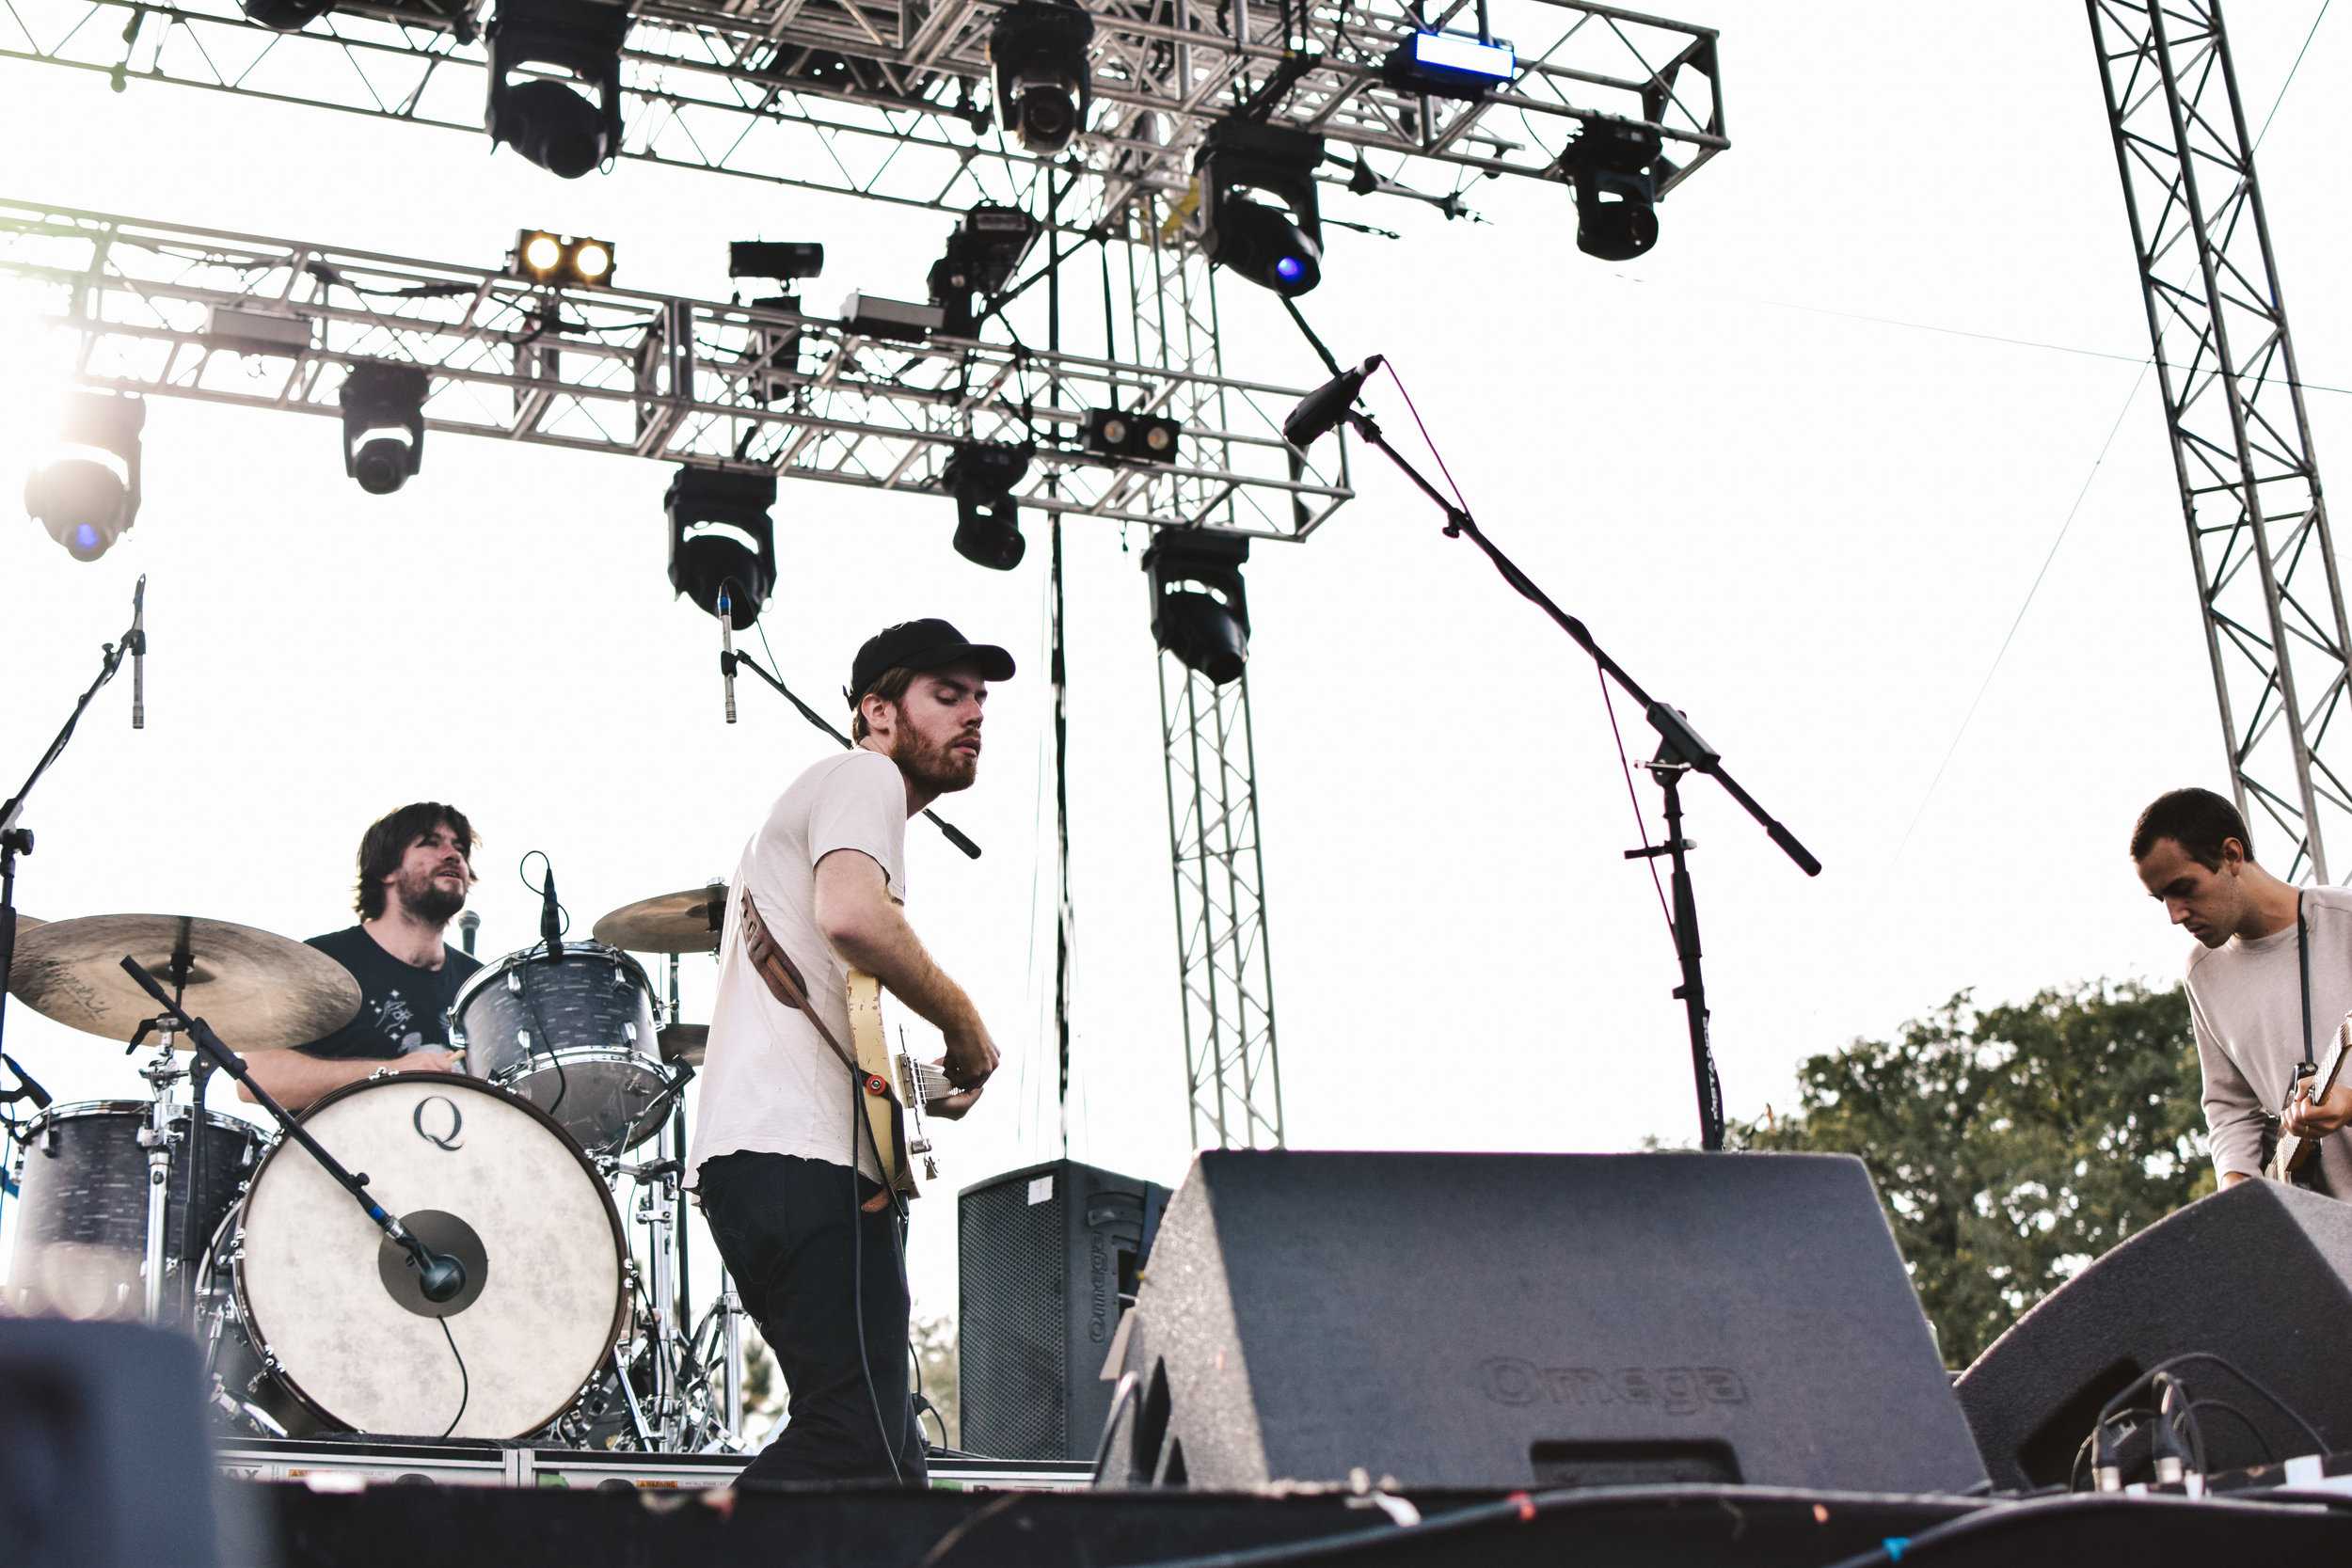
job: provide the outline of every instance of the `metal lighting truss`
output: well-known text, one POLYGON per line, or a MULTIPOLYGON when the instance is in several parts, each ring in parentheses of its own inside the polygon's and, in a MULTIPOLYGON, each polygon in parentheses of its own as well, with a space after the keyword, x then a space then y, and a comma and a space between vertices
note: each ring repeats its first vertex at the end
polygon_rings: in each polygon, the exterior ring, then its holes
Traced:
POLYGON ((376 361, 428 369, 427 428, 889 489, 928 490, 959 441, 1039 442, 1023 504, 1152 527, 1214 525, 1281 540, 1303 538, 1348 498, 1343 452, 1303 467, 1279 429, 1300 391, 1095 357, 933 337, 918 343, 877 338, 828 318, 616 290, 548 287, 496 272, 0 200, 0 279, 41 320, 78 337, 74 374, 90 386, 333 416, 350 366, 376 361), (1088 411, 1120 401, 1214 412, 1231 424, 1187 425, 1174 464, 1113 465, 1086 452, 1080 440, 1088 411))
POLYGON ((2087 0, 2137 257, 2237 804, 2251 822, 2254 805, 2287 836, 2292 855, 2265 855, 2295 879, 2328 880, 2322 826, 2352 816, 2344 739, 2328 733, 2345 701, 2351 639, 2252 153, 2217 0, 2087 0))
MULTIPOLYGON (((1480 101, 1437 97, 1390 85, 1381 74, 1387 55, 1418 25, 1473 32, 1481 12, 1466 0, 1417 10, 1395 0, 1100 0, 1090 63, 1094 118, 1066 164, 1092 174, 1080 229, 1114 228, 1146 190, 1182 195, 1209 123, 1246 103, 1272 122, 1316 132, 1353 152, 1328 177, 1438 201, 1455 212, 1464 188, 1482 176, 1565 179, 1563 157, 1590 116, 1613 116, 1654 124, 1662 137, 1661 194, 1725 147, 1713 30, 1577 0, 1496 0, 1485 12, 1491 32, 1518 47, 1517 77, 1480 101)), ((623 61, 625 156, 954 211, 986 200, 1028 206, 1048 167, 994 130, 986 46, 1001 0, 637 0, 623 61)), ((235 0, 10 0, 0 11, 0 56, 102 72, 119 88, 152 80, 481 133, 486 89, 482 35, 493 0, 399 0, 342 5, 294 35, 247 23, 235 0)))

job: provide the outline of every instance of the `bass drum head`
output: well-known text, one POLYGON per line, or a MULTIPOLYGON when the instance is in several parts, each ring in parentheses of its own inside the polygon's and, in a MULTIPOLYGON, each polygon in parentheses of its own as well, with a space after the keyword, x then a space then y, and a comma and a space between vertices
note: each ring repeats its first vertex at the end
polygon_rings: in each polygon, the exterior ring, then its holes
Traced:
POLYGON ((366 1433, 502 1439, 530 1435, 558 1418, 602 1367, 624 1328, 623 1233, 609 1194, 574 1145, 542 1112, 468 1077, 415 1072, 360 1082, 320 1100, 301 1123, 347 1169, 367 1175, 371 1196, 434 1248, 465 1259, 469 1279, 455 1299, 435 1307, 414 1290, 415 1270, 305 1148, 285 1139, 256 1173, 243 1213, 235 1285, 244 1326, 277 1378, 331 1425, 366 1433))

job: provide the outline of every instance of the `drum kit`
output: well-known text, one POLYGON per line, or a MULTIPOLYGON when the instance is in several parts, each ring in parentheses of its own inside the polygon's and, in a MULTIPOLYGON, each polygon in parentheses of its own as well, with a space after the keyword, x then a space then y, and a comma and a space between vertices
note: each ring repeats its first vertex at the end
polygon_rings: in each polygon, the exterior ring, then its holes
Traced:
POLYGON ((465 1073, 382 1071, 323 1096, 288 1133, 204 1108, 212 1057, 195 1049, 175 1012, 200 1020, 238 1054, 291 1048, 329 1035, 358 1014, 361 991, 342 967, 313 947, 247 927, 183 915, 109 915, 19 925, 10 994, 57 1022, 150 1053, 139 1069, 147 1099, 56 1103, 4 1126, 13 1136, 14 1242, 0 1287, 0 1312, 131 1318, 186 1328, 203 1342, 214 1406, 246 1433, 488 1438, 670 1452, 729 1451, 741 1447, 743 1365, 740 1301, 726 1281, 699 1322, 692 1315, 684 1208, 684 1090, 702 1060, 707 1029, 677 1021, 680 956, 716 950, 727 888, 717 883, 628 904, 596 923, 595 941, 510 953, 468 978, 447 1019, 465 1073), (445 1298, 430 1295, 409 1256, 455 1259, 464 1282, 445 1298), (666 995, 632 954, 667 956, 666 995), (349 1191, 301 1134, 358 1180, 349 1191), (405 1254, 373 1203, 414 1239, 405 1254), (152 974, 152 997, 129 972, 126 956, 152 974))

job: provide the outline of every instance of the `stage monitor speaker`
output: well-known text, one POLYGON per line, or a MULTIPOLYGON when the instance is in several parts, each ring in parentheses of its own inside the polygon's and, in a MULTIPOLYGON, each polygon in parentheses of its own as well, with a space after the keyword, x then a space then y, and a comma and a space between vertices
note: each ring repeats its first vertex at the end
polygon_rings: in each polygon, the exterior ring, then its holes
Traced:
POLYGON ((143 1568, 168 1561, 178 1568, 210 1568, 218 1561, 218 1532, 209 1450, 202 1428, 199 1350, 190 1339, 142 1326, 45 1319, 0 1320, 0 1559, 17 1568, 143 1568))
POLYGON ((1094 1456, 1113 1388, 1101 1375, 1126 1299, 1132 1300, 1143 1255, 1168 1195, 1164 1186, 1063 1160, 1019 1170, 965 1188, 959 1196, 959 1396, 961 1448, 994 1457, 1024 1460, 1089 1460, 1094 1456))
POLYGON ((1679 1482, 1951 1493, 1983 1489, 1985 1474, 1868 1177, 1851 1157, 1765 1154, 1477 1155, 1218 1151, 1201 1154, 1169 1206, 1125 1334, 1114 1438, 1097 1485, 1235 1488, 1278 1481, 1344 1482, 1355 1470, 1407 1487, 1537 1487, 1679 1482))
MULTIPOLYGON (((2130 1237, 2029 1310, 1966 1370, 1956 1387, 1995 1484, 2007 1490, 2066 1483, 2102 1406, 2133 1380, 2175 1356, 2200 1352, 2222 1356, 2291 1403, 2334 1451, 2352 1449, 2352 1358, 2343 1354, 2343 1330, 2352 1320, 2352 1204, 2258 1180, 2209 1196, 2130 1237)), ((2210 1470, 2226 1470, 2311 1452, 2314 1443, 2295 1419, 2222 1367, 2191 1362, 2177 1370, 2195 1400, 2222 1403, 2198 1412, 2210 1470)))

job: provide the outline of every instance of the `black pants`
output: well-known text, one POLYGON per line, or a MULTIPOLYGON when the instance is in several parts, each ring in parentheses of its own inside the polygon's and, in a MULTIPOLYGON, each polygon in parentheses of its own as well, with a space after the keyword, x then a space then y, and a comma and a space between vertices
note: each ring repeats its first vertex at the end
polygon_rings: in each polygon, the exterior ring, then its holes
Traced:
POLYGON ((911 1399, 908 1347, 910 1304, 899 1221, 888 1206, 870 1214, 854 1207, 882 1189, 843 1164, 769 1153, 740 1152, 713 1157, 700 1165, 699 1181, 705 1217, 746 1307, 776 1357, 789 1391, 788 1425, 739 1478, 746 1483, 897 1478, 910 1485, 925 1485, 924 1446, 911 1399))

